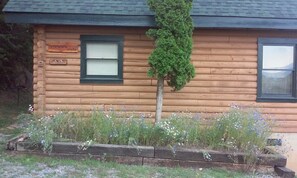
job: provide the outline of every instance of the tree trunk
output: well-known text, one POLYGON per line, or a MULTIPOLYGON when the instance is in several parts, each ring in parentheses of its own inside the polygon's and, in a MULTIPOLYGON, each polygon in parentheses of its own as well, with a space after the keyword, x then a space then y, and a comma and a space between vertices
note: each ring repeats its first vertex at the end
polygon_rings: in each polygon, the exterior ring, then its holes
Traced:
POLYGON ((157 84, 157 93, 156 104, 156 108, 155 123, 156 123, 160 122, 162 113, 163 100, 164 86, 164 78, 159 78, 157 84))

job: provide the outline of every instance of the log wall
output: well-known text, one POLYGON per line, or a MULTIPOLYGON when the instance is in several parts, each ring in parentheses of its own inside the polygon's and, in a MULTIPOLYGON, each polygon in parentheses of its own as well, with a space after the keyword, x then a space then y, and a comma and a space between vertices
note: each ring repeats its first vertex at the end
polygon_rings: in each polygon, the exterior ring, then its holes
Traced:
MULTIPOLYGON (((155 107, 156 80, 147 77, 146 72, 148 68, 147 59, 152 50, 153 44, 145 35, 146 29, 138 28, 81 27, 64 26, 35 26, 34 39, 34 106, 37 111, 52 115, 56 110, 81 111, 89 111, 96 107, 106 109, 112 108, 125 111, 142 113, 153 116, 155 107), (67 42, 80 45, 80 35, 124 35, 124 65, 123 84, 108 85, 104 84, 80 84, 80 51, 73 53, 53 53, 46 50, 49 43, 62 42, 67 42), (56 59, 67 59, 67 65, 50 65, 49 60, 56 59)), ((228 111, 230 105, 235 104, 259 107, 262 113, 271 115, 276 121, 276 132, 297 132, 297 103, 278 103, 256 102, 257 86, 257 37, 292 37, 297 38, 297 32, 291 31, 225 30, 208 30, 204 29, 194 31, 194 46, 192 56, 192 61, 196 69, 196 77, 185 88, 178 92, 171 92, 170 87, 165 88, 163 116, 167 116, 174 112, 187 111, 194 113, 200 113, 204 117, 217 113, 228 111)))

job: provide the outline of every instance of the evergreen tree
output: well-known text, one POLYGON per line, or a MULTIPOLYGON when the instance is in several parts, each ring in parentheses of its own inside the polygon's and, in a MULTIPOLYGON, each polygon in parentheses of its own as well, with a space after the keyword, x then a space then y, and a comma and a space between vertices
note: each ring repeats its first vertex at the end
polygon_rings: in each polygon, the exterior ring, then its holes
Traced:
MULTIPOLYGON (((24 85, 25 80, 32 80, 32 53, 33 55, 32 48, 32 32, 31 28, 27 25, 6 24, 4 20, 4 16, 5 14, 1 11, 6 3, 6 0, 0 2, 0 6, 0 57, 0 89, 12 89, 17 87, 20 85, 24 85)), ((26 81, 32 85, 32 81, 26 81)))
POLYGON ((192 45, 193 23, 190 14, 192 7, 192 0, 148 0, 148 4, 150 8, 155 14, 155 19, 157 28, 150 29, 146 34, 155 41, 155 48, 149 57, 148 61, 150 68, 148 71, 148 76, 152 77, 156 77, 158 81, 157 86, 157 99, 156 118, 155 122, 160 122, 161 117, 163 101, 164 79, 168 84, 175 91, 181 90, 195 75, 195 69, 190 60, 192 49, 192 45))

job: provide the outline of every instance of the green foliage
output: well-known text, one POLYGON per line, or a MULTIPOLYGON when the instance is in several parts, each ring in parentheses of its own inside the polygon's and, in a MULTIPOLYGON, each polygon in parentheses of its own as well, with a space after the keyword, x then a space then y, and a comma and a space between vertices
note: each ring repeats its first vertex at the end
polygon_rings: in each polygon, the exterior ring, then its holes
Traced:
MULTIPOLYGON (((27 85, 29 88, 31 84, 30 80, 32 79, 32 62, 33 62, 32 57, 33 52, 32 47, 32 37, 33 39, 32 30, 30 27, 25 25, 7 24, 4 21, 4 15, 2 12, 2 7, 0 7, 1 11, 0 16, 0 82, 1 84, 0 89, 14 88, 21 85, 27 85)), ((0 5, 4 6, 4 0, 0 5)))
POLYGON ((155 48, 148 60, 150 67, 147 75, 151 77, 164 78, 171 87, 175 90, 181 90, 195 75, 195 71, 194 67, 191 63, 190 60, 192 49, 192 41, 193 25, 190 13, 192 6, 192 0, 148 0, 148 3, 151 10, 155 12, 155 18, 157 25, 157 29, 151 29, 146 33, 149 37, 155 40, 155 48))

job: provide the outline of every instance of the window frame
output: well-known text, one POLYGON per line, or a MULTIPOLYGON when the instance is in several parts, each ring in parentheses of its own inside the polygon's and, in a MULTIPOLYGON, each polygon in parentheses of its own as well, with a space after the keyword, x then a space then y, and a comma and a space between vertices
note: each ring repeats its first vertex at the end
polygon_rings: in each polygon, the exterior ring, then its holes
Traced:
POLYGON ((297 39, 285 38, 258 38, 258 65, 257 74, 258 78, 257 83, 257 97, 256 101, 259 102, 289 102, 293 103, 297 102, 297 80, 296 82, 297 76, 297 71, 296 73, 297 65, 297 39), (263 60, 263 46, 293 46, 294 50, 293 59, 293 68, 292 73, 293 71, 292 82, 292 96, 291 96, 280 94, 263 95, 262 92, 262 80, 263 60))
MULTIPOLYGON (((81 62, 80 69, 80 83, 108 83, 106 84, 113 83, 123 83, 123 47, 124 49, 123 43, 124 39, 123 36, 109 35, 82 35, 80 36, 81 46, 81 54, 80 58, 81 62), (113 43, 118 45, 118 60, 117 58, 118 64, 118 75, 87 75, 87 47, 87 43, 113 43)), ((97 60, 95 59, 89 59, 92 60, 97 60)), ((107 59, 103 59, 101 60, 105 60, 107 59)), ((96 59, 99 60, 101 59, 96 59)))

